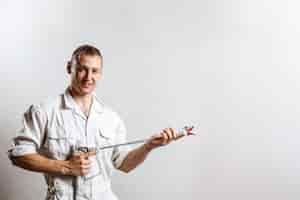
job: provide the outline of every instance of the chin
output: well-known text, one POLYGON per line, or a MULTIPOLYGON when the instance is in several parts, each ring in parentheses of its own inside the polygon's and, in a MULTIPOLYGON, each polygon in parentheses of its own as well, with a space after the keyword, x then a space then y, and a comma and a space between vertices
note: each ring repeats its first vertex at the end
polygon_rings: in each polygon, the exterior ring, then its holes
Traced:
POLYGON ((93 87, 91 88, 82 88, 80 89, 82 94, 85 95, 92 94, 93 93, 95 88, 93 87))

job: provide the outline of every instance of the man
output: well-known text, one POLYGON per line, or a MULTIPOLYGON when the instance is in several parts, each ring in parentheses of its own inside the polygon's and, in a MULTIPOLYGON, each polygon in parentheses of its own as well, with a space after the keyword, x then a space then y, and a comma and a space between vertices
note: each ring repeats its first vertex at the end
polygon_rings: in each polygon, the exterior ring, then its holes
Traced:
POLYGON ((143 162, 147 156, 153 149, 167 144, 174 140, 183 137, 170 128, 163 129, 159 134, 154 135, 144 144, 133 150, 127 146, 120 146, 98 152, 92 151, 88 151, 88 148, 84 148, 86 152, 77 151, 83 147, 98 147, 122 143, 126 142, 126 132, 124 124, 118 115, 105 105, 94 95, 93 91, 95 90, 97 81, 101 79, 103 71, 102 61, 103 61, 102 55, 98 49, 89 45, 82 45, 73 52, 71 60, 67 63, 67 71, 70 76, 70 85, 66 90, 64 94, 60 95, 54 100, 44 102, 38 105, 32 105, 24 114, 22 129, 17 134, 13 141, 14 145, 9 151, 9 157, 15 165, 31 171, 40 172, 44 173, 48 187, 47 200, 66 200, 72 199, 81 200, 85 199, 94 200, 115 200, 117 199, 111 190, 110 178, 113 169, 115 168, 127 173, 143 162))

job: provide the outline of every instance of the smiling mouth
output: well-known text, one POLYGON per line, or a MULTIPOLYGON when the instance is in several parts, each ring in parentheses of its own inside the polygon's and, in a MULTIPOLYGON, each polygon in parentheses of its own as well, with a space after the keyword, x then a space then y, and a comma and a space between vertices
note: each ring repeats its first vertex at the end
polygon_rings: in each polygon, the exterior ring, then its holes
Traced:
POLYGON ((93 86, 93 84, 82 84, 82 87, 89 87, 93 86))

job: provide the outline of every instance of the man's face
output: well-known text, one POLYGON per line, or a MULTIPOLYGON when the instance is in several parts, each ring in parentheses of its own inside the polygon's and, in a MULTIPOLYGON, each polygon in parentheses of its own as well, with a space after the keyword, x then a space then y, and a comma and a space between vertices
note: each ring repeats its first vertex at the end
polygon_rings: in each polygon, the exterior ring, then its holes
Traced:
POLYGON ((84 55, 84 54, 79 57, 79 60, 77 64, 73 64, 73 66, 71 66, 71 86, 74 91, 80 96, 87 95, 92 93, 96 87, 96 82, 101 78, 102 72, 102 60, 100 56, 96 55, 84 55))

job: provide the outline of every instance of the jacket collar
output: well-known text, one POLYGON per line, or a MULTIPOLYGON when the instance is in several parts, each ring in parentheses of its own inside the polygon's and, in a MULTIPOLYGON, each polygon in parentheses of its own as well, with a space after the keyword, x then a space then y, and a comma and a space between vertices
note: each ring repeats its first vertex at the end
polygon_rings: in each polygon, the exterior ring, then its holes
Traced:
MULTIPOLYGON (((63 108, 68 109, 70 109, 78 113, 82 113, 79 109, 79 107, 70 93, 69 88, 67 88, 64 93, 63 96, 63 108)), ((90 114, 91 113, 93 112, 102 113, 104 109, 104 105, 97 97, 95 93, 93 93, 92 96, 92 105, 90 114)))

